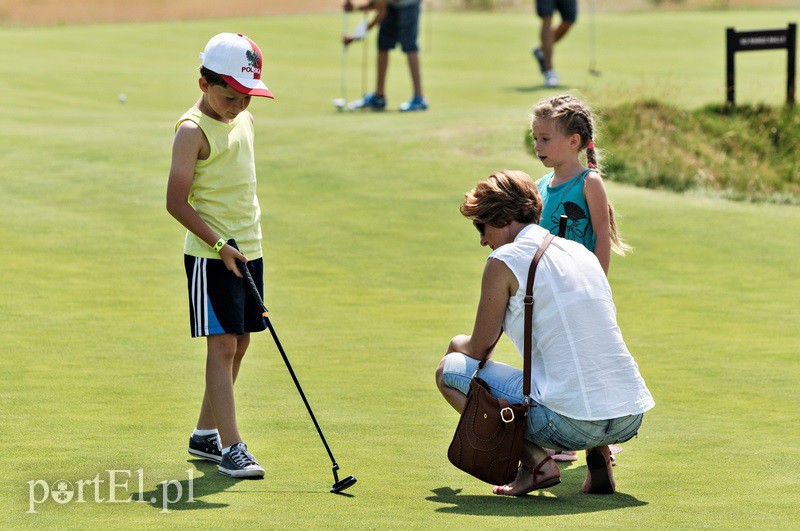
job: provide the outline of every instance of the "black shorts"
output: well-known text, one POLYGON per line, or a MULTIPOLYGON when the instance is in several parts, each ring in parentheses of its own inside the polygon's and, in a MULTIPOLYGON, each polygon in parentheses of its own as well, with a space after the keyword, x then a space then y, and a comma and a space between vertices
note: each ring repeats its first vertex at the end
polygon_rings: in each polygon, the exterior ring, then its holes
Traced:
MULTIPOLYGON (((266 322, 257 301, 253 301, 247 290, 244 279, 238 277, 232 272, 228 270, 221 259, 200 258, 184 254, 185 268, 188 282, 191 337, 198 337, 229 333, 240 335, 249 332, 259 332, 266 329, 266 322)), ((247 265, 263 300, 263 259, 258 259, 248 261, 247 265)))
POLYGON ((541 18, 552 17, 556 10, 559 12, 563 21, 571 22, 575 22, 577 17, 577 0, 536 0, 536 9, 537 15, 541 18))
POLYGON ((402 51, 406 53, 419 52, 417 41, 420 12, 420 3, 399 7, 388 5, 385 17, 381 23, 378 36, 378 50, 387 51, 394 49, 397 43, 401 44, 402 51))

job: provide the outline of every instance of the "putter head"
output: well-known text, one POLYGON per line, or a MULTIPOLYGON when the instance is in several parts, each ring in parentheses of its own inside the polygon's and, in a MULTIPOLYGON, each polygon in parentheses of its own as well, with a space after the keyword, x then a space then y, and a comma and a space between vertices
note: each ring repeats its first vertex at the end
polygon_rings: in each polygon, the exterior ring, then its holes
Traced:
POLYGON ((355 484, 358 480, 353 476, 349 476, 341 480, 336 481, 330 490, 331 493, 339 493, 345 490, 355 484))
POLYGON ((346 99, 342 98, 337 98, 333 100, 333 104, 336 106, 339 111, 342 111, 347 103, 346 99))

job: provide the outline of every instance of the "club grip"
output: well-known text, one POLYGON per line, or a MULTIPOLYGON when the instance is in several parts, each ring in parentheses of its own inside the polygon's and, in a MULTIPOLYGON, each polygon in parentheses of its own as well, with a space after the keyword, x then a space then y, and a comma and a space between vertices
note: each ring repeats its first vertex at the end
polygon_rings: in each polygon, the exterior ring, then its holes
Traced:
POLYGON ((567 225, 568 217, 565 215, 561 215, 559 219, 559 223, 558 234, 559 237, 565 237, 567 225))
MULTIPOLYGON (((251 296, 260 306, 264 316, 268 313, 261 296, 246 264, 240 260, 236 260, 237 266, 244 278, 245 283, 251 296)), ((239 249, 234 239, 229 239, 226 243, 238 251, 239 249)))

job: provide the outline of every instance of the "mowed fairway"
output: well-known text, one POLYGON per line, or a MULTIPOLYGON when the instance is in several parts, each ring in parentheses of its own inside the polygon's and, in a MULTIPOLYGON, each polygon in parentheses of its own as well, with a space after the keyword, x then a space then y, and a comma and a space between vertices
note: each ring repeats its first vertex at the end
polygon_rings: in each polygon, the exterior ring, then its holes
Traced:
MULTIPOLYGON (((432 374, 451 336, 471 330, 486 250, 458 211, 463 192, 496 169, 523 169, 536 178, 546 171, 526 154, 521 140, 531 105, 548 94, 528 52, 537 27, 531 14, 434 14, 423 71, 432 110, 423 114, 337 114, 330 100, 339 96, 339 15, 120 25, 0 29, 2 91, 0 257, 0 411, 7 450, 0 471, 0 527, 407 528, 796 527, 800 460, 797 442, 800 329, 800 208, 732 203, 699 195, 678 195, 607 184, 625 237, 637 249, 630 257, 612 259, 611 281, 623 333, 657 402, 636 440, 625 445, 616 470, 619 493, 605 497, 581 495, 584 459, 564 469, 561 486, 519 499, 500 498, 450 465, 445 454, 458 418, 436 392, 432 374), (210 36, 221 31, 243 32, 260 44, 266 55, 265 80, 278 99, 253 101, 265 254, 267 307, 345 477, 353 473, 359 482, 341 497, 327 493, 333 480, 327 455, 268 334, 255 335, 237 385, 238 418, 245 441, 268 471, 265 481, 232 481, 185 452, 202 395, 205 341, 189 339, 186 285, 182 262, 183 229, 163 209, 174 120, 197 99, 197 56, 210 36), (35 503, 58 479, 70 482, 75 499, 35 503), (183 496, 165 510, 163 480, 180 482, 183 496), (118 488, 109 493, 109 470, 129 471, 115 475, 118 488), (138 493, 140 476, 146 502, 124 502, 138 493), (85 486, 80 504, 77 483, 99 479, 85 486)), ((724 94, 724 28, 785 27, 796 11, 721 11, 717 12, 598 15, 598 79, 588 76, 588 25, 578 26, 560 49, 561 79, 600 108, 627 100, 657 98, 688 108, 723 100, 724 94)), ((786 55, 766 52, 740 59, 740 101, 782 103, 786 55)), ((393 109, 411 95, 403 57, 392 55, 388 96, 393 109)), ((361 48, 356 44, 349 54, 349 100, 359 93, 361 48)), ((510 342, 503 339, 496 359, 522 365, 510 342)), ((165 493, 177 500, 177 485, 165 493)))

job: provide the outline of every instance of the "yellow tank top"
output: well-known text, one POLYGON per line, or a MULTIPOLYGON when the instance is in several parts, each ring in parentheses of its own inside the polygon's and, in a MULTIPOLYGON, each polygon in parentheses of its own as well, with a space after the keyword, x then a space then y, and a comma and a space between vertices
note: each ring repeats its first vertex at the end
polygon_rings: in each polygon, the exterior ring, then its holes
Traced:
MULTIPOLYGON (((262 258, 260 216, 260 209, 256 193, 256 176, 254 160, 254 132, 252 116, 248 111, 242 112, 229 124, 213 119, 196 108, 191 108, 177 121, 176 128, 186 120, 192 121, 201 128, 210 145, 210 154, 207 160, 197 160, 189 194, 188 201, 208 226, 224 239, 234 238, 243 254, 249 259, 262 258)), ((204 258, 219 259, 219 255, 207 244, 191 232, 187 231, 184 248, 185 254, 204 258)))

